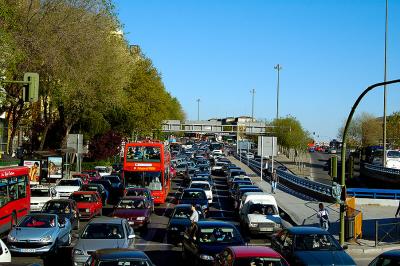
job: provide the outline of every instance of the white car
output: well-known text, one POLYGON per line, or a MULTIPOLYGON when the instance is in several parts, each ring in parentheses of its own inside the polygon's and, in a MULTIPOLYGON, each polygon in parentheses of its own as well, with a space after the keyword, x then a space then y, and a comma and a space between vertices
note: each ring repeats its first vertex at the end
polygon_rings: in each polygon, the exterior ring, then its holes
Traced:
POLYGON ((0 255, 0 263, 11 263, 11 254, 9 250, 2 240, 0 239, 1 252, 0 255))
POLYGON ((254 159, 254 154, 250 152, 249 152, 245 155, 246 157, 246 159, 254 159))
POLYGON ((82 180, 79 178, 74 178, 70 179, 63 179, 58 182, 55 188, 55 189, 59 194, 61 199, 62 198, 69 198, 70 195, 74 192, 80 190, 80 189, 82 185, 82 180))
POLYGON ((58 199, 60 198, 60 194, 56 191, 54 187, 47 186, 41 185, 37 185, 35 186, 31 186, 31 198, 30 205, 31 211, 41 211, 43 207, 46 202, 52 199, 58 199))
POLYGON ((101 177, 108 175, 111 175, 112 172, 110 168, 105 166, 96 166, 95 169, 96 170, 98 171, 101 177))
POLYGON ((190 184, 189 188, 199 188, 204 190, 207 197, 208 202, 209 204, 212 203, 213 199, 212 189, 210 183, 206 181, 194 181, 190 184))

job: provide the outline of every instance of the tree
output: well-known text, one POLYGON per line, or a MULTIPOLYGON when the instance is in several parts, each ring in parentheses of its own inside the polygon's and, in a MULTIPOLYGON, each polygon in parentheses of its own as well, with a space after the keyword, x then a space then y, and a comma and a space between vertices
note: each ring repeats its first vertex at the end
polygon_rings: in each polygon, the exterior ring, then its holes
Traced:
POLYGON ((305 131, 302 127, 300 123, 296 118, 291 116, 288 116, 285 118, 276 119, 270 124, 275 127, 273 129, 274 134, 277 138, 279 146, 280 145, 286 149, 293 149, 298 152, 298 151, 302 151, 306 150, 308 141, 310 138, 309 133, 305 131))

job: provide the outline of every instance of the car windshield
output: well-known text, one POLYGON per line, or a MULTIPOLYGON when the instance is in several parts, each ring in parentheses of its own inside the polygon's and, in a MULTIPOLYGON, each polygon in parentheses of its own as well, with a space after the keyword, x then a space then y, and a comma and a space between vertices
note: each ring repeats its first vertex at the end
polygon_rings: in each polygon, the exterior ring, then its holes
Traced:
POLYGON ((63 213, 67 214, 71 212, 70 207, 68 202, 62 202, 52 201, 48 201, 43 208, 43 212, 54 213, 63 213))
POLYGON ((231 174, 232 178, 233 177, 235 176, 246 175, 246 173, 242 171, 232 171, 231 174))
POLYGON ((253 214, 270 215, 274 215, 278 214, 278 212, 275 207, 275 206, 267 204, 251 204, 249 208, 249 214, 253 214))
POLYGON ((193 183, 189 186, 192 188, 198 188, 206 190, 210 190, 210 187, 208 183, 193 183))
POLYGON ((282 259, 278 258, 258 257, 253 257, 249 258, 237 258, 236 257, 234 266, 280 266, 284 266, 289 265, 282 259))
POLYGON ((387 157, 390 158, 400 158, 400 151, 395 151, 391 150, 393 151, 388 151, 387 153, 387 157))
POLYGON ((96 223, 89 223, 85 229, 81 236, 82 239, 122 239, 124 238, 124 234, 123 229, 121 224, 96 223))
POLYGON ((134 209, 144 209, 145 207, 145 201, 142 199, 137 199, 135 200, 121 200, 118 205, 117 208, 134 209))
POLYGON ((180 209, 176 209, 173 215, 173 218, 180 219, 187 219, 191 216, 192 212, 191 208, 178 208, 180 209))
POLYGON ((54 227, 55 225, 55 216, 51 215, 36 215, 32 216, 26 216, 21 222, 18 226, 18 227, 22 227, 41 228, 47 228, 54 227))
POLYGON ((328 234, 304 234, 300 235, 296 235, 295 245, 295 249, 300 251, 330 251, 341 250, 341 249, 338 243, 334 240, 332 236, 328 234))
POLYGON ((49 197, 50 195, 50 190, 45 188, 43 189, 31 189, 31 197, 49 197))
POLYGON ((240 241, 240 237, 237 231, 236 232, 233 228, 227 227, 218 227, 214 228, 212 227, 210 228, 201 228, 199 234, 199 242, 202 243, 231 243, 238 242, 240 241))
POLYGON ((91 194, 72 194, 71 197, 71 199, 75 200, 77 202, 95 202, 96 200, 95 196, 91 194))
POLYGON ((198 199, 203 200, 207 199, 204 191, 184 191, 183 196, 182 194, 182 199, 198 199))
POLYGON ((125 186, 138 187, 147 188, 151 190, 161 190, 162 188, 162 177, 161 172, 157 171, 156 172, 138 171, 134 171, 132 172, 126 172, 124 177, 125 181, 125 186))
POLYGON ((100 266, 150 266, 149 262, 144 260, 138 259, 119 259, 116 261, 100 261, 99 264, 96 265, 100 266))
POLYGON ((59 181, 58 186, 79 186, 80 184, 81 183, 77 180, 72 180, 62 179, 64 180, 60 180, 60 183, 59 181))

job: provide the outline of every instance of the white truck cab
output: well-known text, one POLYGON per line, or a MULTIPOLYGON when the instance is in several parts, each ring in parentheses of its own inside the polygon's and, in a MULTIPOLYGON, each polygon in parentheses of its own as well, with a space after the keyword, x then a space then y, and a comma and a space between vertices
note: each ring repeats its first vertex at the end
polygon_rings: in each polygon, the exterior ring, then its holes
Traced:
POLYGON ((279 214, 279 210, 274 196, 267 194, 262 194, 256 195, 248 195, 239 211, 240 221, 241 226, 251 234, 272 234, 278 230, 282 229, 282 222, 281 218, 279 214))
POLYGON ((53 186, 39 185, 33 185, 30 187, 31 193, 31 198, 30 205, 31 211, 41 211, 43 207, 46 202, 52 199, 59 199, 61 195, 57 192, 53 186))

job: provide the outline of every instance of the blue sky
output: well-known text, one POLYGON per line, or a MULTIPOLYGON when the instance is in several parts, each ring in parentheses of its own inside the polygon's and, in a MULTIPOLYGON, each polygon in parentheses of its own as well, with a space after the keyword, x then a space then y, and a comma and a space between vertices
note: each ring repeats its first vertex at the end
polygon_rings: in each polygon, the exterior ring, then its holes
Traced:
MULTIPOLYGON (((264 0, 197 0, 116 0, 115 4, 127 38, 131 44, 138 44, 162 74, 166 89, 179 99, 189 119, 197 119, 197 106, 196 99, 200 98, 200 119, 251 114, 251 89, 256 89, 255 118, 271 120, 276 116, 276 92, 277 74, 273 67, 278 63, 282 65, 280 95, 280 116, 292 115, 299 119, 304 128, 319 135, 321 139, 334 138, 357 97, 367 86, 383 80, 385 0, 313 0, 270 1, 264 0)), ((400 5, 398 1, 389 0, 388 79, 400 78, 400 5)), ((383 111, 383 88, 368 94, 356 113, 367 112, 381 117, 383 111)), ((400 84, 388 87, 388 113, 400 110, 400 84)))

